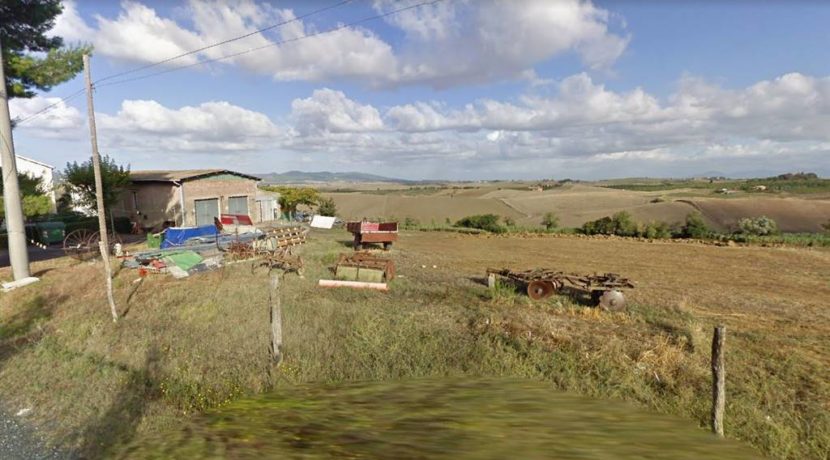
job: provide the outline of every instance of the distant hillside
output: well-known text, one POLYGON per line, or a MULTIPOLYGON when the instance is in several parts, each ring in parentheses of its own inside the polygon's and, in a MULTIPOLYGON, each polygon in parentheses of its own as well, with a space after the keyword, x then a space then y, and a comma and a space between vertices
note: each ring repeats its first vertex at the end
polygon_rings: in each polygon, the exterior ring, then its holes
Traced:
POLYGON ((317 172, 289 171, 284 173, 278 173, 258 174, 257 176, 262 178, 264 183, 272 183, 276 184, 283 183, 319 183, 342 182, 372 182, 395 183, 410 183, 411 181, 358 172, 329 172, 327 171, 317 172))

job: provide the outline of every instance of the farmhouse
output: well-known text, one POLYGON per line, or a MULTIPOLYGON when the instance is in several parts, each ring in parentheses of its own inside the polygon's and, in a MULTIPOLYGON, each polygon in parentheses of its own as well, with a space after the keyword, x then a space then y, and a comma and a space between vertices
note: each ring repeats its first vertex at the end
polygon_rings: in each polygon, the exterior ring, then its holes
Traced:
MULTIPOLYGON (((19 174, 25 174, 32 177, 41 179, 44 188, 54 205, 55 199, 53 177, 53 173, 54 167, 45 163, 19 155, 15 155, 15 162, 16 168, 19 174)), ((0 168, 2 168, 2 163, 0 160, 0 168)))
POLYGON ((121 202, 112 214, 128 217, 140 227, 144 229, 156 229, 166 226, 190 226, 209 225, 221 214, 247 214, 255 221, 273 220, 274 216, 273 210, 269 215, 262 215, 263 205, 257 201, 259 196, 257 185, 259 178, 241 173, 222 169, 201 169, 199 170, 157 170, 131 171, 131 185, 122 194, 121 202))

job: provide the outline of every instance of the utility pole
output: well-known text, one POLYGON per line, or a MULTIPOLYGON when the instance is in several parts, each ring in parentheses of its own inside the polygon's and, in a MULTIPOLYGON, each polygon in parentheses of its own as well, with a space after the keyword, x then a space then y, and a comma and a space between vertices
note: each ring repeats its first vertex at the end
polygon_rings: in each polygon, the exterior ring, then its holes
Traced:
MULTIPOLYGON (((10 116, 3 64, 0 59, 0 162, 2 162, 3 184, 3 193, 5 213, 5 220, 8 237, 8 244, 10 261, 15 282, 30 277, 29 264, 23 214, 19 187, 10 116)), ((2 55, 2 47, 0 43, 0 55, 2 55)))
POLYGON ((93 92, 89 56, 88 54, 83 54, 83 61, 87 95, 88 115, 91 140, 93 166, 95 179, 97 210, 100 237, 99 242, 99 247, 105 271, 108 301, 110 306, 113 322, 117 322, 118 315, 113 295, 112 282, 112 272, 110 264, 110 253, 106 223, 105 210, 103 198, 103 189, 100 162, 100 158, 97 141, 97 133, 94 114, 93 92))

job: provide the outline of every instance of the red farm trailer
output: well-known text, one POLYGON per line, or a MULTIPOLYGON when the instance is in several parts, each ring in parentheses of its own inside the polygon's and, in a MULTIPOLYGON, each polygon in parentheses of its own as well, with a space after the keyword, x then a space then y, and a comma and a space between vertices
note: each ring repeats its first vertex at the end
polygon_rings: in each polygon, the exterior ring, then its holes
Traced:
POLYGON ((388 250, 392 243, 397 240, 398 234, 398 226, 397 222, 384 222, 380 223, 374 222, 359 221, 357 222, 347 222, 346 229, 354 235, 354 246, 355 250, 360 250, 368 243, 375 243, 382 244, 384 249, 388 250))

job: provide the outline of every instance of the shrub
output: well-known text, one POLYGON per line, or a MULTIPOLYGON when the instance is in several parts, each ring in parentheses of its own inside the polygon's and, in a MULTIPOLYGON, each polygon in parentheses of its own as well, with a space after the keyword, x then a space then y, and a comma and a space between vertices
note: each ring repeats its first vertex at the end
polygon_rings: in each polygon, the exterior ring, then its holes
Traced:
POLYGON ((741 233, 748 235, 763 236, 777 234, 778 232, 778 228, 776 222, 772 219, 765 216, 754 218, 743 218, 737 223, 741 233))
POLYGON ((421 224, 418 220, 411 217, 406 217, 403 222, 403 227, 406 229, 412 229, 416 228, 421 224))
POLYGON ((689 238, 702 239, 711 235, 711 232, 704 221, 702 215, 698 212, 694 212, 687 215, 685 223, 678 235, 683 238, 689 238))
POLYGON ((505 217, 504 220, 504 225, 507 227, 515 227, 515 221, 513 218, 509 217, 505 217))
POLYGON ((559 218, 554 212, 548 212, 544 214, 541 224, 548 230, 553 230, 559 227, 559 218))
POLYGON ((665 222, 656 221, 648 224, 640 230, 640 236, 651 239, 666 239, 672 237, 672 230, 670 225, 665 222))
POLYGON ((493 214, 484 214, 482 215, 477 215, 465 217, 456 222, 456 226, 470 228, 475 228, 488 231, 495 233, 502 233, 506 231, 505 227, 499 224, 500 216, 493 214))
POLYGON ((336 206, 334 200, 331 198, 322 198, 319 202, 318 210, 317 211, 319 215, 324 216, 328 216, 332 217, 336 216, 337 212, 336 206))
POLYGON ((630 214, 624 211, 615 214, 611 217, 604 217, 594 221, 586 222, 581 229, 582 233, 590 235, 599 234, 625 236, 637 236, 639 232, 636 224, 630 214))

